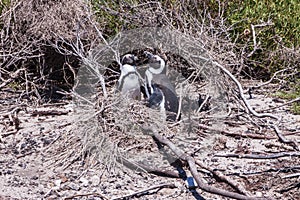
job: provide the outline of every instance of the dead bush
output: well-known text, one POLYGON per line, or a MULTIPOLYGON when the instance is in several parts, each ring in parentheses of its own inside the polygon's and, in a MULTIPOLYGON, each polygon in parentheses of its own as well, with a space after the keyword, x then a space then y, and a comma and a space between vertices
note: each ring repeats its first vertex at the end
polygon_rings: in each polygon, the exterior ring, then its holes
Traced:
POLYGON ((91 20, 92 13, 85 1, 60 1, 52 0, 48 1, 38 0, 25 0, 23 1, 12 1, 8 10, 4 10, 0 20, 3 25, 1 32, 0 48, 1 76, 3 83, 2 87, 13 84, 19 89, 25 89, 24 81, 27 84, 26 89, 27 94, 36 93, 41 100, 43 94, 47 97, 53 97, 52 93, 58 95, 56 91, 62 88, 69 89, 72 87, 74 75, 72 70, 79 67, 79 60, 77 55, 63 53, 52 47, 53 43, 63 46, 62 40, 75 43, 79 36, 84 46, 88 51, 90 43, 97 40, 96 34, 93 27, 95 22, 91 20), (10 79, 10 74, 18 69, 22 69, 27 73, 23 73, 16 79, 10 79))

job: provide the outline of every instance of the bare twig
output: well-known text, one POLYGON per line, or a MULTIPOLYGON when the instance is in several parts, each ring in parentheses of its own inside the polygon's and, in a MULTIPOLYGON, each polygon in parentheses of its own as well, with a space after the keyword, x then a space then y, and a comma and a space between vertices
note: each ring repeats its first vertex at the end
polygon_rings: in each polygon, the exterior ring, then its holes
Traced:
POLYGON ((238 154, 217 154, 213 156, 217 157, 224 157, 228 158, 229 157, 245 159, 274 159, 284 157, 300 157, 300 152, 282 152, 278 153, 270 154, 265 155, 267 154, 260 155, 262 154, 242 154, 244 155, 238 154))
POLYGON ((282 177, 283 178, 289 178, 300 177, 300 173, 292 173, 294 174, 290 174, 282 177))
POLYGON ((299 188, 300 186, 300 182, 298 182, 294 184, 291 184, 286 188, 280 190, 281 193, 287 192, 295 188, 299 188))
POLYGON ((260 171, 255 171, 253 172, 249 171, 245 172, 231 173, 225 174, 228 175, 239 175, 237 176, 244 175, 250 175, 259 174, 271 172, 277 172, 275 173, 282 172, 289 172, 291 171, 300 169, 300 166, 294 166, 292 167, 276 168, 270 168, 266 170, 260 171))
POLYGON ((135 170, 140 171, 151 173, 160 176, 176 178, 180 178, 178 172, 176 172, 169 170, 160 169, 156 167, 152 167, 139 163, 133 162, 121 157, 122 158, 118 158, 118 161, 131 169, 135 170))
POLYGON ((240 97, 250 113, 256 117, 260 118, 269 117, 278 120, 278 117, 269 113, 258 113, 254 110, 253 109, 246 99, 243 93, 243 89, 241 84, 240 83, 225 67, 220 64, 216 62, 213 62, 213 64, 214 64, 218 67, 226 74, 232 79, 238 88, 240 97))
POLYGON ((131 194, 125 195, 118 197, 110 199, 113 200, 126 199, 131 198, 135 196, 145 194, 145 193, 150 191, 153 190, 158 189, 159 192, 160 189, 167 188, 176 188, 175 184, 169 183, 164 183, 166 184, 162 184, 150 187, 146 189, 141 190, 136 192, 134 192, 131 194))
POLYGON ((212 186, 210 186, 202 181, 196 167, 194 158, 193 158, 185 153, 180 149, 174 145, 171 141, 157 133, 157 132, 154 128, 148 127, 144 127, 142 128, 150 133, 161 143, 168 146, 176 155, 180 159, 187 162, 189 166, 190 170, 200 189, 201 189, 207 192, 215 194, 236 199, 243 199, 247 200, 256 199, 263 199, 265 198, 261 198, 251 197, 228 191, 216 188, 212 186))
POLYGON ((223 175, 222 173, 215 170, 207 166, 205 166, 202 162, 195 160, 196 164, 203 168, 207 170, 220 180, 227 183, 228 184, 237 191, 241 194, 248 195, 249 195, 249 192, 246 191, 244 187, 240 184, 235 182, 229 178, 223 175))
POLYGON ((275 77, 280 73, 284 72, 290 69, 293 69, 291 68, 286 68, 275 72, 271 78, 269 80, 258 85, 249 87, 248 89, 243 92, 245 93, 249 93, 251 90, 260 88, 266 85, 267 85, 272 82, 275 77))
POLYGON ((279 127, 275 125, 271 125, 271 126, 275 131, 279 139, 279 141, 287 144, 291 144, 295 149, 299 151, 299 147, 297 142, 295 141, 289 140, 284 137, 281 132, 279 128, 277 128, 279 127))
POLYGON ((269 20, 268 21, 261 24, 253 25, 251 23, 251 27, 253 39, 253 49, 247 56, 248 58, 252 56, 256 51, 259 47, 260 46, 260 42, 259 41, 257 45, 256 36, 255 28, 269 26, 271 26, 275 24, 273 23, 269 20))
POLYGON ((98 193, 87 193, 85 194, 78 194, 74 195, 64 198, 66 200, 73 199, 79 197, 89 197, 87 196, 99 197, 106 200, 108 200, 110 199, 102 194, 98 193))
POLYGON ((280 105, 275 107, 273 107, 266 109, 261 110, 258 112, 263 112, 276 109, 284 106, 289 105, 296 102, 300 102, 300 97, 297 98, 292 100, 291 100, 280 105))
POLYGON ((7 133, 3 133, 0 135, 0 139, 2 136, 4 138, 14 134, 18 132, 17 130, 12 130, 14 131, 5 132, 7 133))
POLYGON ((201 110, 207 102, 209 100, 210 96, 208 94, 205 99, 200 106, 197 111, 198 112, 202 111, 201 110))
POLYGON ((276 139, 276 137, 272 136, 263 135, 259 134, 254 134, 236 133, 232 132, 221 129, 217 129, 213 127, 208 126, 203 124, 198 124, 198 127, 203 129, 208 130, 215 131, 229 136, 238 137, 248 138, 259 139, 276 139))

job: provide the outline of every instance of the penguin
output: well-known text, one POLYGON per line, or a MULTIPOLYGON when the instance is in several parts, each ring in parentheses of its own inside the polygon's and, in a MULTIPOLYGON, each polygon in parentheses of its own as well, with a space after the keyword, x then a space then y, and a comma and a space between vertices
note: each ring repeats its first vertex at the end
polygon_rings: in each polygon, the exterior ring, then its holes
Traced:
POLYGON ((167 120, 172 121, 176 120, 179 107, 179 101, 176 93, 175 88, 169 79, 166 74, 166 69, 165 62, 162 58, 157 55, 154 55, 146 51, 145 54, 149 60, 148 68, 145 73, 145 87, 148 92, 148 104, 150 108, 155 106, 160 108, 161 112, 166 112, 167 116, 167 120))
POLYGON ((158 85, 161 85, 168 88, 174 93, 176 93, 174 85, 173 85, 169 79, 166 74, 166 66, 165 62, 162 58, 157 55, 153 55, 152 53, 146 51, 143 53, 147 56, 148 60, 148 67, 145 73, 145 84, 146 90, 148 90, 149 95, 153 92, 150 86, 151 86, 152 83, 154 83, 158 85))
POLYGON ((141 99, 141 92, 140 88, 141 86, 139 77, 136 70, 135 63, 137 61, 137 57, 132 54, 127 54, 125 55, 124 55, 121 61, 121 65, 122 64, 120 68, 121 74, 118 81, 117 86, 117 91, 121 92, 122 95, 125 95, 132 99, 139 100, 141 99))
POLYGON ((159 109, 163 116, 163 118, 168 120, 169 121, 176 121, 178 110, 179 103, 178 100, 177 95, 167 88, 161 85, 156 84, 152 84, 151 87, 153 92, 148 100, 148 107, 156 109, 159 109))

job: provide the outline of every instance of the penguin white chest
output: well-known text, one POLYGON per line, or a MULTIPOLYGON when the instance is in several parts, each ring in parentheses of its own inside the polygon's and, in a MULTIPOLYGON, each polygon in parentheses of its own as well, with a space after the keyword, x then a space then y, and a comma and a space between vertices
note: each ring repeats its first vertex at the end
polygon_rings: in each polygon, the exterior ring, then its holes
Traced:
POLYGON ((131 91, 139 88, 139 80, 137 74, 133 73, 131 74, 130 74, 124 77, 123 82, 122 88, 122 92, 123 94, 129 91, 131 91))

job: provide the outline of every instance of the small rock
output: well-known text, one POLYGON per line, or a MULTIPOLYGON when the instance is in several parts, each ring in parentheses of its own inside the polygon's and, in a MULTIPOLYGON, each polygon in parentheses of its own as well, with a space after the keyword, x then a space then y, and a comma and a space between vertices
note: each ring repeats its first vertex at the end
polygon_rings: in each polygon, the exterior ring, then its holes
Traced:
POLYGON ((262 197, 263 196, 262 192, 256 192, 256 196, 258 197, 262 197))
POLYGON ((237 145, 236 144, 234 141, 229 140, 227 141, 226 142, 226 147, 229 149, 235 149, 237 145))
POLYGON ((54 180, 54 185, 58 187, 60 187, 62 181, 60 179, 58 180, 54 180))
POLYGON ((54 180, 53 184, 54 182, 54 186, 50 189, 55 190, 59 190, 61 185, 61 180, 60 179, 58 180, 54 180))
POLYGON ((120 183, 119 185, 118 183, 115 187, 117 188, 115 189, 120 189, 121 187, 120 183))
POLYGON ((78 191, 80 190, 80 187, 76 184, 72 182, 68 185, 69 187, 69 188, 73 190, 78 191))
POLYGON ((98 186, 100 183, 100 178, 96 175, 95 175, 91 178, 91 182, 92 186, 98 186))
POLYGON ((63 184, 64 183, 68 181, 68 178, 63 174, 62 174, 59 176, 63 184))
POLYGON ((78 180, 82 183, 82 185, 85 187, 87 187, 89 184, 87 179, 82 177, 78 180))

